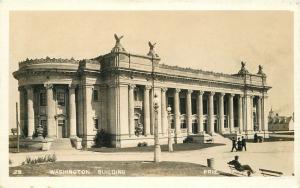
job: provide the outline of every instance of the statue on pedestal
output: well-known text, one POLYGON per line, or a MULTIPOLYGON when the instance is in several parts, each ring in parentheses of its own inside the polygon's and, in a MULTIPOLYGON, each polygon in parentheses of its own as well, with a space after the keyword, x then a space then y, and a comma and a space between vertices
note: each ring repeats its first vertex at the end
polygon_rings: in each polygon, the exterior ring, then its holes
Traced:
POLYGON ((159 57, 155 52, 154 48, 156 44, 157 43, 152 44, 149 40, 148 44, 150 48, 148 54, 146 55, 154 57, 159 57))

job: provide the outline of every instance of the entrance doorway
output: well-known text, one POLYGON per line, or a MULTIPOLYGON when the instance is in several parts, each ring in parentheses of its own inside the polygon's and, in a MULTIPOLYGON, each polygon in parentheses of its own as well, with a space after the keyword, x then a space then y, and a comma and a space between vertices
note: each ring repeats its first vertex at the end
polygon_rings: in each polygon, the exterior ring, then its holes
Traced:
POLYGON ((58 127, 57 138, 65 138, 67 137, 66 132, 67 132, 66 129, 66 125, 65 120, 58 120, 58 127))
POLYGON ((218 125, 218 121, 216 120, 214 120, 214 130, 215 132, 219 132, 219 130, 218 127, 219 129, 218 125))
POLYGON ((192 123, 192 132, 193 134, 197 134, 198 132, 198 123, 194 123, 196 122, 192 123))

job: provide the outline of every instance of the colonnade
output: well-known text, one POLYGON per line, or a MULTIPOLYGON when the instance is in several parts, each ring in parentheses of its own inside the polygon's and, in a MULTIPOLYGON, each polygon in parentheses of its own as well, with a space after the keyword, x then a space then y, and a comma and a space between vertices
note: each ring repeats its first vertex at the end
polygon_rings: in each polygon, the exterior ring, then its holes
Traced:
MULTIPOLYGON (((197 133, 204 133, 204 116, 207 120, 207 129, 206 133, 211 134, 218 132, 222 134, 227 133, 245 132, 254 131, 253 112, 253 99, 256 98, 256 117, 259 119, 255 123, 257 126, 257 131, 267 130, 267 124, 263 122, 267 122, 263 118, 267 118, 264 114, 265 105, 267 97, 256 95, 256 96, 248 94, 231 93, 196 90, 173 88, 161 88, 159 93, 161 101, 160 105, 161 111, 161 133, 166 135, 167 131, 168 115, 166 110, 167 106, 167 91, 171 92, 174 99, 174 104, 173 108, 174 113, 175 135, 180 135, 181 131, 181 125, 180 98, 181 92, 185 94, 186 103, 186 111, 185 118, 187 125, 187 133, 192 135, 192 116, 196 115, 197 119, 197 133), (224 109, 225 96, 228 103, 228 113, 227 117, 228 121, 228 131, 225 131, 224 120, 225 120, 224 109), (206 95, 208 99, 208 111, 207 115, 203 115, 203 107, 204 95, 206 95), (197 113, 192 115, 192 96, 196 95, 197 107, 197 113), (218 113, 214 115, 214 100, 217 100, 218 106, 218 113), (219 130, 215 130, 214 122, 217 117, 219 124, 219 130), (234 109, 234 97, 237 102, 237 109, 234 109), (237 110, 237 116, 234 115, 234 110, 237 110), (235 122, 237 122, 237 126, 235 126, 235 122)), ((151 134, 150 130, 151 106, 150 104, 151 100, 150 93, 151 95, 151 86, 142 86, 143 90, 143 111, 144 135, 146 136, 151 134)), ((131 130, 129 134, 134 134, 135 125, 134 122, 134 90, 137 85, 130 85, 129 90, 129 130, 131 130)))
MULTIPOLYGON (((34 91, 35 85, 27 85, 19 89, 20 97, 20 102, 26 102, 27 109, 20 109, 23 113, 27 113, 27 127, 27 132, 28 138, 32 138, 35 130, 35 126, 34 99, 34 91), (27 96, 25 99, 25 93, 26 92, 27 96)), ((47 128, 47 137, 54 138, 52 137, 57 137, 56 126, 56 122, 55 118, 56 112, 55 110, 56 106, 54 92, 55 88, 53 84, 44 84, 44 88, 46 89, 47 105, 46 104, 47 128)), ((76 123, 76 100, 75 93, 76 85, 70 84, 68 87, 69 100, 67 104, 68 104, 68 124, 70 128, 70 137, 76 137, 76 128, 77 130, 76 123)), ((26 120, 22 120, 21 123, 23 123, 22 128, 24 125, 26 120)), ((25 105, 20 105, 21 108, 24 108, 25 105)))

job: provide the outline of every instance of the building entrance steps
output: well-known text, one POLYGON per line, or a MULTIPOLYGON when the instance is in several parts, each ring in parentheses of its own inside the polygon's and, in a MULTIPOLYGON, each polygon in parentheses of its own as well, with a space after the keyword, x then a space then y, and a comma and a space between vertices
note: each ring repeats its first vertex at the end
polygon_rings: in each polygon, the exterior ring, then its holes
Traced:
POLYGON ((216 143, 222 143, 228 145, 226 144, 231 144, 231 140, 228 138, 227 138, 220 134, 216 133, 212 135, 213 139, 213 142, 216 143))
POLYGON ((58 139, 54 139, 52 144, 50 148, 50 150, 74 150, 74 149, 71 144, 70 138, 60 138, 58 139))

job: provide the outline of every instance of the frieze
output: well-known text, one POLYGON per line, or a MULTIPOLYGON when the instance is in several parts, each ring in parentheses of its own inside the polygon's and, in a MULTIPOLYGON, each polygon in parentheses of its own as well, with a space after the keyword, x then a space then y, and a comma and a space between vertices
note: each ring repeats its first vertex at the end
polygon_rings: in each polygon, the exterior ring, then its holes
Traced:
POLYGON ((164 64, 159 64, 159 67, 162 68, 173 70, 188 72, 192 73, 201 74, 209 75, 220 76, 231 78, 237 78, 237 76, 235 75, 221 73, 210 71, 206 71, 199 69, 186 68, 177 66, 172 66, 164 64))
POLYGON ((20 62, 19 65, 21 66, 34 64, 51 63, 67 63, 78 64, 79 62, 79 60, 76 60, 72 58, 71 59, 67 59, 57 58, 59 59, 47 57, 46 58, 42 58, 30 59, 27 58, 26 60, 20 62))

